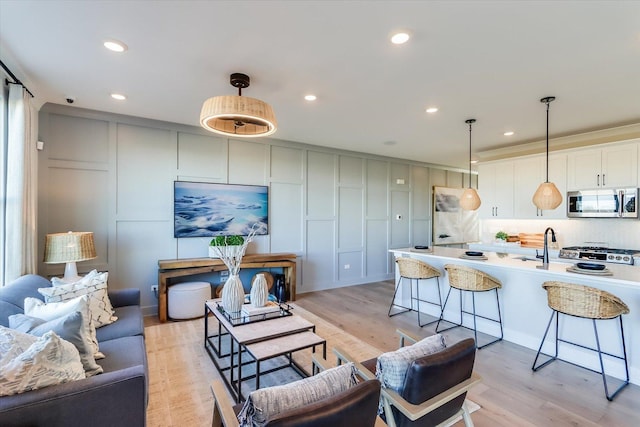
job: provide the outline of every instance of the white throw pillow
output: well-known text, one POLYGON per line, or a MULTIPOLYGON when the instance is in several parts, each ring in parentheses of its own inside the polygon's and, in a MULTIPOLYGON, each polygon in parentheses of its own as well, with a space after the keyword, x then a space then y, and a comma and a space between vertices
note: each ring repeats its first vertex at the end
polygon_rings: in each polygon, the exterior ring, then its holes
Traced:
POLYGON ((419 358, 442 350, 446 348, 445 335, 437 334, 428 337, 409 346, 402 347, 396 351, 384 353, 379 356, 377 360, 376 371, 376 376, 383 387, 389 388, 398 391, 403 387, 407 371, 413 361, 419 358))
POLYGON ((66 301, 82 295, 89 295, 89 308, 91 312, 93 325, 97 328, 114 322, 117 318, 114 314, 113 307, 108 297, 107 284, 108 272, 99 273, 95 270, 93 270, 77 282, 67 283, 58 278, 52 278, 53 287, 39 288, 38 292, 44 296, 47 303, 66 301))
POLYGON ((270 417, 282 412, 302 407, 342 392, 357 384, 357 372, 353 363, 348 363, 334 368, 328 369, 316 375, 284 385, 265 388, 256 390, 250 393, 238 416, 240 427, 264 426, 270 417))
POLYGON ((48 386, 85 378, 85 374, 78 351, 72 344, 61 339, 52 330, 41 337, 33 336, 0 326, 0 396, 7 396, 42 388, 48 386))
MULTIPOLYGON (((36 298, 27 297, 24 301, 24 314, 48 321, 58 318, 77 311, 83 312, 87 309, 88 303, 88 296, 84 295, 67 301, 52 303, 46 303, 36 298)), ((86 332, 90 338, 95 359, 105 358, 103 354, 99 352, 99 348, 95 328, 92 322, 86 322, 86 332)))

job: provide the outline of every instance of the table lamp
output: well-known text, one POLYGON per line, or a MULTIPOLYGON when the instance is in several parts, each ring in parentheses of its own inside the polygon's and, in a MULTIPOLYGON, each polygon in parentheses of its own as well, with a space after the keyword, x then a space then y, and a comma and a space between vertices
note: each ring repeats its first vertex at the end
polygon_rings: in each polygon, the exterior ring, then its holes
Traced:
POLYGON ((74 232, 70 231, 67 233, 59 233, 49 234, 46 236, 44 253, 44 262, 48 264, 62 263, 66 263, 63 280, 69 283, 74 282, 80 279, 77 272, 76 262, 83 261, 96 258, 96 254, 93 235, 93 232, 74 232))

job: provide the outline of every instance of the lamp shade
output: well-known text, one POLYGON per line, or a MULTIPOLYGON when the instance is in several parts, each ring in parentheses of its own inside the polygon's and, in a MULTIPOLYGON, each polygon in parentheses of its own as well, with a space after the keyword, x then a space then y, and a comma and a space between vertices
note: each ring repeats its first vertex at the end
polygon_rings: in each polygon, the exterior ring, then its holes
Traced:
POLYGON ((61 233, 49 234, 46 236, 44 253, 44 262, 49 264, 60 263, 66 263, 82 261, 96 258, 96 253, 93 234, 92 232, 70 232, 66 233, 61 233))
POLYGON ((481 200, 475 189, 471 188, 467 188, 463 193, 460 199, 460 205, 462 209, 467 210, 475 210, 479 208, 481 204, 481 200))
POLYGON ((542 210, 552 210, 558 207, 562 203, 563 197, 559 191, 554 183, 550 182, 542 182, 534 194, 532 200, 536 207, 542 210))
POLYGON ((258 99, 242 96, 226 95, 209 98, 205 101, 201 110, 200 121, 201 126, 210 131, 227 136, 244 137, 258 137, 272 135, 277 130, 277 122, 272 107, 268 104, 258 99))

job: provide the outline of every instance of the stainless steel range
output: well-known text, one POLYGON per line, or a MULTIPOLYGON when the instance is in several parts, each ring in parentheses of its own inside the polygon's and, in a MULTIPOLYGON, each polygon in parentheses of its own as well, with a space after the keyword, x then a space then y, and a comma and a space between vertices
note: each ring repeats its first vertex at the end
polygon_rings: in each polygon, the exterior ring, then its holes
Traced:
POLYGON ((606 247, 590 246, 574 246, 562 248, 559 252, 558 258, 596 260, 614 263, 627 264, 632 265, 634 262, 634 256, 640 256, 640 251, 636 250, 622 249, 615 249, 606 247))

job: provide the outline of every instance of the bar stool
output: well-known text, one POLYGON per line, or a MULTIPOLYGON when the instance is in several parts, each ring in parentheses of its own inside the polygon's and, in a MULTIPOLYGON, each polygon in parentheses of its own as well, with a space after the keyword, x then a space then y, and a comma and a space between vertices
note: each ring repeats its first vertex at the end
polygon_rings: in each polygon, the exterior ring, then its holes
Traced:
POLYGON ((422 324, 420 313, 420 302, 423 302, 439 306, 442 310, 442 303, 439 282, 439 278, 442 274, 439 270, 424 262, 416 259, 404 257, 400 257, 395 260, 398 267, 399 277, 388 313, 388 317, 392 317, 396 315, 412 311, 413 301, 417 301, 418 325, 422 327, 438 321, 436 320, 422 324), (420 287, 419 280, 436 279, 439 302, 435 302, 420 298, 420 287), (411 294, 410 301, 411 307, 406 307, 395 303, 395 298, 399 288, 403 279, 409 279, 409 285, 411 294), (393 314, 391 312, 394 306, 404 309, 393 314), (413 280, 416 280, 416 297, 413 296, 413 280))
POLYGON ((476 317, 478 317, 498 323, 500 327, 500 337, 481 346, 477 346, 478 350, 503 339, 503 331, 498 294, 497 290, 502 287, 501 281, 481 271, 468 267, 460 265, 447 264, 443 267, 448 272, 450 289, 449 289, 440 317, 436 326, 436 333, 448 330, 460 326, 474 331, 474 337, 477 345, 478 343, 476 317), (439 330, 440 323, 443 319, 444 311, 452 289, 458 289, 460 296, 460 323, 455 323, 450 327, 445 329, 439 330), (475 294, 478 292, 485 292, 495 290, 498 315, 498 319, 483 316, 476 313, 475 302, 475 294), (463 299, 462 295, 463 291, 471 292, 472 298, 472 312, 465 311, 463 305, 463 299), (463 314, 473 314, 473 329, 463 325, 463 314))
POLYGON ((558 342, 562 342, 593 351, 598 353, 601 372, 580 365, 577 365, 602 375, 606 398, 610 401, 629 383, 629 375, 622 319, 622 314, 629 314, 629 308, 625 303, 615 296, 605 291, 588 286, 554 281, 546 281, 542 286, 547 292, 549 307, 553 310, 531 370, 536 371, 557 359, 562 360, 558 358, 558 342), (558 314, 563 314, 592 320, 596 343, 596 349, 559 338, 558 333, 558 314), (607 353, 601 350, 600 342, 596 325, 596 320, 609 320, 619 318, 620 330, 622 341, 622 356, 607 353), (609 394, 602 356, 602 354, 625 361, 626 379, 613 394, 609 394), (553 356, 546 354, 541 351, 555 315, 555 352, 553 356), (551 358, 541 364, 536 366, 540 354, 551 358))

